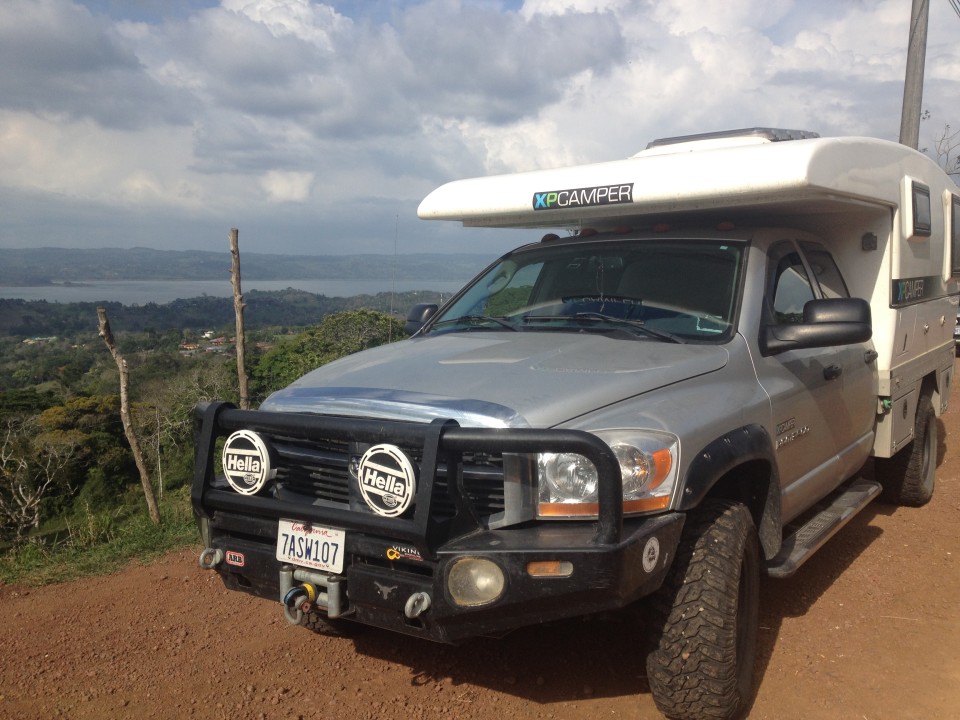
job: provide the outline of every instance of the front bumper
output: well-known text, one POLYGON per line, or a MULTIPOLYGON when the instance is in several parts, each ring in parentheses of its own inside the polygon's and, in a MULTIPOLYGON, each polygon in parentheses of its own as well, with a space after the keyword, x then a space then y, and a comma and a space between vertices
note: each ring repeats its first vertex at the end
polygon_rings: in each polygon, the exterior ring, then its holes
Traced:
POLYGON ((224 559, 214 565, 227 587, 280 602, 290 583, 307 576, 324 589, 316 607, 332 616, 442 642, 456 642, 470 637, 501 634, 523 626, 622 607, 658 589, 675 554, 684 519, 683 514, 669 513, 652 517, 623 519, 619 466, 608 446, 589 433, 559 430, 460 428, 455 422, 424 424, 360 420, 296 414, 240 411, 221 403, 197 408, 203 423, 198 428, 196 468, 192 497, 207 547, 224 559), (401 518, 388 518, 325 502, 297 503, 260 494, 248 496, 213 487, 213 457, 217 438, 241 428, 288 437, 346 437, 368 443, 418 444, 422 447, 416 505, 401 518), (601 475, 598 519, 594 521, 542 521, 491 529, 474 510, 455 469, 466 452, 577 452, 591 459, 601 475), (278 521, 281 517, 345 530, 345 568, 337 575, 295 568, 276 559, 278 521), (447 587, 451 565, 465 557, 492 560, 504 574, 504 590, 495 601, 476 607, 457 606, 447 587), (440 465, 452 480, 445 485, 457 514, 440 521, 430 512, 440 465), (530 570, 531 563, 549 563, 569 569, 561 575, 544 577, 530 570), (411 615, 410 602, 428 596, 430 609, 411 615))

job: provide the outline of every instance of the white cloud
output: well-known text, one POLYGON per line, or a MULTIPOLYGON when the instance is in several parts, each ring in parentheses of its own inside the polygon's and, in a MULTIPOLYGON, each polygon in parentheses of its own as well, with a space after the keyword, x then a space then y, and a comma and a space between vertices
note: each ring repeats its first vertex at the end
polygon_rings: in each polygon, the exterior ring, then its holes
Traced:
MULTIPOLYGON (((863 134, 895 139, 899 126, 909 4, 903 0, 703 0, 536 0, 491 2, 471 0, 320 2, 313 0, 228 0, 126 5, 104 0, 2 0, 0 11, 0 186, 5 202, 23 200, 20 211, 0 215, 0 245, 34 245, 49 224, 33 208, 74 220, 71 234, 50 234, 49 242, 104 243, 106 217, 118 242, 134 237, 139 244, 191 247, 212 227, 246 224, 270 235, 272 251, 339 252, 351 247, 371 249, 391 235, 399 217, 414 226, 411 250, 427 250, 447 229, 414 221, 416 204, 435 185, 457 177, 620 158, 634 153, 655 137, 755 125, 811 129, 826 134, 863 134), (123 218, 136 218, 137 226, 124 233, 123 218)), ((960 21, 946 3, 931 3, 925 106, 932 115, 920 130, 927 146, 947 122, 960 127, 960 46, 954 41, 960 21)))
POLYGON ((184 174, 184 165, 190 161, 189 144, 190 130, 180 127, 148 128, 136 133, 100 126, 89 119, 70 121, 60 118, 39 118, 25 111, 0 111, 0 186, 47 192, 54 196, 63 196, 103 203, 149 202, 162 205, 199 207, 204 200, 200 187, 191 188, 184 174))
POLYGON ((302 202, 309 197, 311 186, 314 180, 314 174, 309 172, 298 172, 271 170, 260 179, 260 186, 267 194, 269 201, 274 202, 302 202))
POLYGON ((239 13, 264 26, 276 37, 293 36, 329 50, 333 49, 332 36, 343 33, 351 24, 350 20, 340 15, 330 6, 312 3, 307 0, 223 0, 222 4, 225 9, 239 13))

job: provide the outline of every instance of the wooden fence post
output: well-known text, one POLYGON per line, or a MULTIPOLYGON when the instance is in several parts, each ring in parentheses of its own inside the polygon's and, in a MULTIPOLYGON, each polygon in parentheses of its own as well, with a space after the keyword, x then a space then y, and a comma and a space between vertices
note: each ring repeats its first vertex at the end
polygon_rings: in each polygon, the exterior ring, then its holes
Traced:
POLYGON ((240 261, 238 243, 238 228, 232 228, 230 232, 230 245, 232 260, 231 277, 232 281, 236 328, 236 347, 240 402, 240 408, 246 410, 250 408, 248 388, 248 381, 245 366, 245 334, 243 313, 245 306, 241 290, 240 261))

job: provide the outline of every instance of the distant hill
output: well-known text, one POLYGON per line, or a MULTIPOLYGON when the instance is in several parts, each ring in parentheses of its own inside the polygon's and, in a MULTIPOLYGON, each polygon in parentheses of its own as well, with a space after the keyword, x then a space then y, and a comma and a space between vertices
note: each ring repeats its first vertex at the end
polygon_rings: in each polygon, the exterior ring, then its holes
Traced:
MULTIPOLYGON (((0 286, 30 286, 90 280, 212 280, 229 278, 231 259, 229 252, 192 251, 170 251, 145 248, 115 249, 24 248, 20 249, 0 249, 0 286)), ((247 280, 344 279, 370 280, 394 278, 408 280, 452 278, 465 279, 473 276, 495 258, 488 255, 472 254, 433 254, 302 256, 248 253, 241 252, 241 276, 247 280)))
MULTIPOLYGON (((103 302, 53 303, 41 300, 0 299, 0 337, 71 336, 76 333, 95 333, 97 325, 97 306, 105 306, 115 332, 138 332, 229 327, 236 321, 232 298, 199 297, 181 299, 165 304, 148 303, 140 306, 123 305, 117 302, 103 302)), ((441 302, 440 294, 427 291, 400 293, 382 293, 349 297, 329 297, 292 289, 282 291, 252 291, 244 294, 246 328, 253 329, 266 326, 307 326, 316 324, 326 315, 346 310, 364 308, 393 313, 402 317, 417 302, 441 302)))

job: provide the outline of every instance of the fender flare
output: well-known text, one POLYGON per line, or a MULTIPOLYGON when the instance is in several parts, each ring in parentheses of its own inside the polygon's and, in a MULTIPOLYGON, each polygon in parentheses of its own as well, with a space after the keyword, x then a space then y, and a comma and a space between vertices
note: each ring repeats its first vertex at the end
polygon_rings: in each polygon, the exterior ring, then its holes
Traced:
POLYGON ((768 481, 764 487, 751 487, 751 491, 757 494, 747 502, 754 514, 760 542, 766 557, 773 557, 779 551, 782 539, 779 475, 772 440, 764 427, 757 424, 749 424, 731 431, 712 441, 699 451, 691 462, 684 477, 683 490, 678 510, 689 511, 699 506, 720 479, 744 463, 756 460, 766 463, 770 469, 768 481), (756 516, 757 511, 761 512, 760 517, 756 516))

